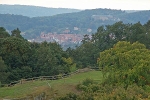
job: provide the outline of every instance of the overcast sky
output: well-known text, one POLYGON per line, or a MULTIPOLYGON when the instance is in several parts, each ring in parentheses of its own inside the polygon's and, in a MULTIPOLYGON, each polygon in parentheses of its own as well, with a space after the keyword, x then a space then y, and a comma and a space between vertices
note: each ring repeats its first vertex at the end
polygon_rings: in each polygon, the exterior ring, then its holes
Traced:
POLYGON ((0 4, 13 4, 28 5, 32 5, 48 7, 61 8, 70 8, 83 9, 87 9, 104 8, 118 9, 127 10, 150 10, 150 0, 0 0, 0 4))

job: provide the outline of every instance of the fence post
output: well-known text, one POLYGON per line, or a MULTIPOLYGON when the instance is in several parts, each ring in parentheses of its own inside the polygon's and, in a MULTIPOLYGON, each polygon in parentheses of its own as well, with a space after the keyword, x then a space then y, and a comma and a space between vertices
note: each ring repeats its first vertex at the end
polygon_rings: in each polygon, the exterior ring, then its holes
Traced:
POLYGON ((20 81, 20 84, 22 84, 22 78, 20 81))

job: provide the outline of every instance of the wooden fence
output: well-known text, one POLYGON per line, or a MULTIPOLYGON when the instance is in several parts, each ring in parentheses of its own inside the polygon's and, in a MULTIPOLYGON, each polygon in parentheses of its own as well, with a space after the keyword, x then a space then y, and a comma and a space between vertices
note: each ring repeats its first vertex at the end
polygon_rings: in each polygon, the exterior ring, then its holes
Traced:
MULTIPOLYGON (((23 84, 28 82, 42 80, 40 81, 45 80, 56 80, 60 79, 65 78, 78 73, 82 73, 94 70, 98 70, 100 69, 96 68, 92 67, 94 68, 89 68, 79 69, 74 72, 73 72, 67 74, 63 74, 51 76, 43 76, 30 78, 24 79, 20 79, 22 80, 12 82, 6 86, 13 86, 17 84, 23 84)), ((44 94, 46 93, 42 93, 36 96, 28 96, 23 98, 19 98, 7 99, 2 99, 5 100, 47 100, 47 95, 44 94)))
POLYGON ((51 76, 43 76, 30 78, 18 80, 18 81, 11 82, 10 84, 4 86, 9 86, 7 87, 13 86, 17 84, 22 84, 33 81, 42 80, 40 81, 45 80, 56 80, 68 77, 71 75, 73 75, 79 73, 87 72, 93 70, 98 70, 98 68, 96 68, 92 67, 94 68, 89 68, 79 69, 73 72, 66 74, 62 74, 51 76))
POLYGON ((18 98, 8 99, 2 99, 5 100, 47 100, 47 96, 44 92, 40 94, 35 96, 27 96, 22 98, 18 98))

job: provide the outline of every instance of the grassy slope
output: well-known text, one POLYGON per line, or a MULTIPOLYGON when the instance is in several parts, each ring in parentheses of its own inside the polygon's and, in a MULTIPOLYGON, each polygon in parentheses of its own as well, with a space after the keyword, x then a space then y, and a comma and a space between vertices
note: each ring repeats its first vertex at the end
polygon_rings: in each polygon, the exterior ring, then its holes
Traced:
POLYGON ((89 78, 99 81, 102 79, 102 73, 99 71, 89 71, 91 72, 87 72, 74 75, 70 76, 70 77, 58 80, 38 81, 30 82, 23 84, 16 85, 12 87, 6 87, 0 88, 0 98, 14 98, 23 97, 31 95, 33 96, 38 94, 44 92, 51 97, 56 96, 56 95, 59 96, 63 95, 70 92, 79 93, 80 93, 80 92, 76 90, 75 86, 79 83, 83 81, 84 79, 89 78))

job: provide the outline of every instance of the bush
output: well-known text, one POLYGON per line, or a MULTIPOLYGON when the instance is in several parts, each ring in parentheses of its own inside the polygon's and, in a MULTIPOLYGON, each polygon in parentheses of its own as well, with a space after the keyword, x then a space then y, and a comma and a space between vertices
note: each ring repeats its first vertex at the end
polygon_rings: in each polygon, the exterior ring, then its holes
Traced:
POLYGON ((135 84, 131 85, 129 85, 126 90, 123 85, 117 86, 106 85, 104 86, 100 85, 102 86, 99 86, 99 92, 98 90, 95 94, 94 92, 94 97, 98 99, 95 100, 149 100, 150 98, 148 97, 150 94, 143 89, 143 88, 138 86, 135 84))
POLYGON ((89 85, 94 83, 94 80, 92 79, 89 78, 85 79, 82 83, 83 85, 88 86, 89 86, 89 85))
POLYGON ((80 90, 87 92, 92 91, 89 87, 93 84, 94 84, 94 80, 88 78, 86 79, 82 82, 82 83, 77 85, 77 89, 80 90))
POLYGON ((58 100, 79 100, 77 98, 78 96, 77 95, 73 93, 70 93, 66 95, 66 96, 58 98, 58 100))

